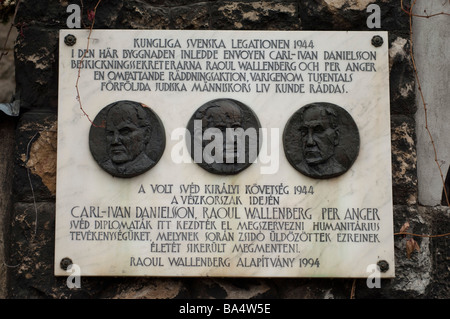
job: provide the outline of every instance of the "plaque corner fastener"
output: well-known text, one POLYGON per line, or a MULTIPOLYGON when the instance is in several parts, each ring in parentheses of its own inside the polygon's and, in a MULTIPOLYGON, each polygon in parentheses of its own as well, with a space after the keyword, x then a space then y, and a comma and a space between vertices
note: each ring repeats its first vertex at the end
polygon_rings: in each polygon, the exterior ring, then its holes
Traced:
POLYGON ((71 34, 69 34, 64 37, 64 42, 67 46, 71 46, 75 45, 76 41, 77 40, 75 36, 71 34))
POLYGON ((70 258, 66 257, 62 259, 61 258, 60 265, 61 269, 65 270, 66 272, 68 268, 68 267, 73 264, 72 260, 70 258))
POLYGON ((382 37, 378 35, 376 35, 372 37, 371 43, 373 46, 378 47, 382 46, 383 42, 384 42, 382 37))

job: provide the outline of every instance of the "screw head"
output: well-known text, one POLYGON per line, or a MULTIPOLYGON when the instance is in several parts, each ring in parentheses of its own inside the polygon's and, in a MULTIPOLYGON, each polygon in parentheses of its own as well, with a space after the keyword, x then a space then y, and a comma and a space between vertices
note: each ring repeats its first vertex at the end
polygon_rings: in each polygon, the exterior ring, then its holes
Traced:
POLYGON ((66 257, 61 260, 60 265, 61 269, 65 270, 66 271, 70 265, 74 264, 73 263, 71 259, 67 257, 66 257))
POLYGON ((383 271, 383 273, 388 271, 389 269, 389 263, 387 261, 383 260, 379 261, 378 261, 377 265, 379 268, 382 273, 383 271))
POLYGON ((373 37, 371 41, 372 45, 376 47, 380 47, 383 43, 384 42, 382 37, 377 35, 373 37))
POLYGON ((76 37, 74 35, 70 34, 69 34, 67 35, 66 35, 64 39, 64 43, 69 46, 71 46, 75 45, 76 41, 76 37))

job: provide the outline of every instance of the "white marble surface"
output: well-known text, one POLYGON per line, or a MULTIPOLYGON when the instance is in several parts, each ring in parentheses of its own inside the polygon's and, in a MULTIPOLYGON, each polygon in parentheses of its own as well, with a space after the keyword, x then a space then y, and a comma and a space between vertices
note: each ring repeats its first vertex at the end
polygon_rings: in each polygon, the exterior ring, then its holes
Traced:
MULTIPOLYGON (((291 277, 366 277, 370 275, 366 267, 385 259, 391 267, 382 277, 394 277, 394 267, 389 99, 387 32, 343 32, 219 31, 171 31, 93 30, 89 48, 95 51, 97 60, 100 49, 117 49, 120 60, 122 49, 132 49, 134 38, 178 39, 182 47, 186 48, 188 39, 222 39, 228 50, 232 40, 284 39, 290 42, 290 53, 299 51, 292 44, 297 40, 314 41, 314 51, 318 51, 320 67, 324 71, 323 51, 376 51, 375 72, 352 72, 353 81, 346 84, 346 94, 279 93, 256 93, 256 86, 246 74, 253 91, 240 93, 194 92, 156 92, 151 81, 151 92, 101 91, 101 82, 108 82, 106 69, 104 81, 94 80, 94 70, 81 69, 79 87, 83 108, 92 119, 103 107, 114 101, 127 99, 144 103, 157 113, 164 125, 166 134, 166 149, 159 163, 148 172, 130 179, 113 178, 99 167, 90 154, 88 140, 90 122, 81 112, 76 96, 77 68, 71 68, 72 48, 76 54, 87 46, 88 31, 82 30, 61 30, 60 39, 71 33, 77 37, 76 45, 70 48, 61 41, 60 48, 57 195, 55 275, 68 275, 59 265, 61 259, 67 257, 80 266, 81 276, 160 276, 291 277), (215 98, 234 98, 252 108, 259 118, 262 127, 279 135, 273 135, 268 154, 272 154, 271 162, 267 163, 267 146, 263 146, 257 161, 244 171, 234 176, 220 176, 208 173, 194 163, 176 163, 171 153, 182 144, 183 138, 171 134, 185 127, 193 112, 204 103, 215 98), (295 111, 304 105, 318 101, 334 103, 346 109, 353 117, 359 129, 361 143, 358 158, 346 174, 328 180, 317 180, 303 176, 287 162, 281 142, 284 125, 295 111), (189 232, 177 228, 177 222, 188 221, 193 222, 206 221, 202 214, 203 205, 182 205, 180 186, 193 183, 204 189, 204 184, 239 185, 241 205, 231 205, 223 207, 236 207, 239 219, 208 219, 216 225, 217 230, 199 230, 197 234, 198 243, 224 244, 225 253, 187 253, 187 245, 196 241, 161 240, 157 237, 172 232, 189 232), (245 207, 259 207, 273 209, 273 207, 310 208, 311 219, 302 220, 304 229, 276 231, 285 240, 275 243, 292 244, 296 251, 291 253, 273 252, 233 253, 234 244, 268 244, 275 231, 263 230, 264 241, 238 241, 244 230, 238 229, 239 223, 246 223, 245 207), (380 220, 359 221, 359 225, 371 223, 376 224, 377 231, 320 231, 312 229, 315 222, 326 222, 335 224, 337 220, 322 220, 321 213, 323 208, 337 208, 342 222, 347 208, 377 208, 380 220), (123 240, 108 241, 76 240, 90 232, 107 231, 113 234, 114 229, 94 229, 99 222, 115 220, 133 222, 150 221, 150 240, 135 241, 123 240), (245 185, 285 185, 290 193, 279 197, 279 205, 250 205, 245 185), (135 218, 136 207, 153 207, 158 206, 189 207, 195 210, 195 218, 135 218), (73 224, 81 220, 72 216, 71 211, 78 216, 83 207, 92 207, 103 211, 110 207, 131 207, 131 218, 109 218, 100 212, 101 218, 87 217, 81 219, 90 223, 88 229, 74 229, 73 224), (171 265, 169 258, 186 258, 217 257, 230 263, 225 267, 187 267, 171 265), (338 233, 370 233, 380 240, 376 243, 338 243, 338 233), (173 244, 180 252, 163 253, 151 251, 153 244, 173 244), (153 194, 151 185, 172 184, 171 194, 153 194), (158 258, 164 266, 129 266, 139 260, 149 262, 153 257, 158 258), (294 194, 294 187, 300 185, 314 188, 314 194, 294 194), (306 233, 324 233, 315 240, 302 242, 299 236, 306 233), (379 49, 371 45, 373 35, 382 35, 384 43, 379 49), (298 267, 303 258, 321 262, 319 266, 298 267), (229 221, 230 231, 222 231, 222 221, 229 221), (263 260, 264 264, 242 266, 251 261, 255 262, 263 260), (165 225, 170 220, 170 229, 157 229, 165 225), (210 237, 210 232, 218 234, 218 238, 210 237), (171 204, 175 196, 179 203, 171 204), (234 241, 222 241, 234 237, 234 241)), ((306 88, 309 84, 307 72, 303 71, 306 88)), ((347 61, 339 61, 342 73, 347 61)), ((208 60, 198 60, 203 67, 208 60)), ((260 234, 257 229, 246 233, 260 234)), ((260 220, 276 222, 281 219, 260 220)), ((177 60, 180 49, 175 49, 177 60)), ((222 54, 224 49, 220 47, 218 54, 222 54)), ((184 152, 186 162, 190 156, 184 152)), ((289 60, 298 64, 299 60, 289 60)))

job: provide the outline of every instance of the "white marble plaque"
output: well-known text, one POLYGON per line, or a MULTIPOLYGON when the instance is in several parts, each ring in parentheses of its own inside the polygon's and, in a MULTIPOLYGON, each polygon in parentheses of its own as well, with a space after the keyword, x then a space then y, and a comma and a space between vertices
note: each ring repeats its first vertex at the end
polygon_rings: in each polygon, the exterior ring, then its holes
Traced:
MULTIPOLYGON (((61 30, 60 34, 57 197, 56 204, 55 275, 69 275, 60 262, 77 264, 81 276, 206 276, 239 277, 394 277, 394 263, 389 96, 388 32, 228 31, 93 30, 88 42, 89 30, 61 30), (199 108, 212 101, 221 99, 237 101, 249 109, 238 121, 249 122, 253 114, 258 122, 260 150, 250 165, 235 173, 218 174, 205 169, 192 158, 187 146, 187 125, 199 108), (156 139, 166 141, 143 173, 124 168, 118 173, 102 168, 103 162, 123 167, 125 160, 117 146, 111 146, 121 128, 117 122, 111 130, 105 107, 119 101, 130 101, 156 114, 162 125, 156 139), (286 129, 288 121, 307 137, 313 126, 304 127, 291 117, 305 106, 316 103, 335 106, 356 125, 357 139, 342 121, 333 127, 333 137, 328 137, 332 155, 326 161, 339 161, 338 152, 353 151, 345 172, 305 175, 286 151, 301 154, 310 169, 320 151, 305 151, 306 141, 294 143, 286 129), (90 136, 91 121, 102 118, 95 126, 99 133, 93 142, 90 136), (64 41, 69 34, 75 36, 77 42, 70 46, 64 41), (100 148, 100 156, 90 150, 100 148), (373 44, 374 35, 382 40, 373 44)), ((201 148, 198 154, 204 160, 211 157, 220 163, 211 141, 208 155, 201 148)), ((212 123, 215 117, 201 113, 212 123)), ((224 123, 234 116, 227 113, 224 123)))

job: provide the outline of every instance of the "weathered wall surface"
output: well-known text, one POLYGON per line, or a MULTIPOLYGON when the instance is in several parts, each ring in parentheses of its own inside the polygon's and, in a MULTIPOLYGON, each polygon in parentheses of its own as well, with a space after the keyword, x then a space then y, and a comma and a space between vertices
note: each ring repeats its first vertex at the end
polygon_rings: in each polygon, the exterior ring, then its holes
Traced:
MULTIPOLYGON (((7 268, 5 260, 8 253, 7 250, 8 242, 4 241, 8 237, 9 221, 9 213, 12 203, 11 197, 12 187, 12 176, 14 168, 13 161, 14 155, 15 129, 16 119, 10 118, 1 111, 0 112, 0 211, 0 298, 5 298, 7 295, 6 280, 7 268)), ((10 18, 13 8, 5 4, 4 6, 0 5, 0 9, 5 13, 0 15, 0 42, 2 50, 0 53, 1 57, 0 62, 0 103, 4 106, 0 106, 0 110, 9 111, 11 109, 5 104, 12 102, 15 91, 14 43, 17 36, 17 31, 15 27, 11 29, 10 18)))
POLYGON ((16 28, 12 28, 10 32, 10 25, 5 23, 0 25, 0 44, 2 45, 2 49, 5 47, 4 55, 2 57, 2 62, 0 65, 0 103, 4 103, 11 102, 13 98, 15 91, 15 79, 14 56, 14 41, 17 36, 17 32, 16 28), (8 32, 10 33, 9 37, 7 40, 8 32), (6 47, 4 45, 6 40, 6 47))
MULTIPOLYGON (((17 38, 15 47, 16 81, 16 92, 20 93, 21 111, 15 131, 14 170, 5 177, 13 182, 13 193, 10 208, 6 213, 8 228, 5 244, 9 253, 5 261, 13 267, 2 268, 8 272, 7 297, 12 298, 285 298, 350 298, 354 279, 238 279, 202 278, 81 278, 81 289, 68 289, 65 278, 53 277, 55 201, 58 53, 58 30, 66 28, 66 9, 69 4, 80 4, 79 1, 23 0, 15 20, 23 27, 17 38)), ((425 207, 419 205, 417 169, 415 80, 410 56, 409 17, 401 9, 398 0, 334 0, 265 1, 110 0, 99 3, 94 28, 116 29, 190 29, 283 30, 369 30, 366 24, 368 4, 375 3, 381 8, 381 30, 389 31, 391 118, 392 136, 392 163, 394 206, 394 232, 398 232, 405 222, 409 222, 411 232, 422 234, 440 234, 448 231, 450 224, 449 211, 444 207, 425 207)), ((448 237, 430 238, 415 238, 421 248, 408 258, 406 254, 406 241, 412 237, 395 236, 396 279, 382 280, 380 288, 368 289, 365 278, 356 280, 355 298, 450 298, 448 237)), ((84 0, 84 11, 93 9, 97 0, 84 0)), ((90 24, 85 13, 82 20, 86 26, 90 24)))
MULTIPOLYGON (((427 105, 427 115, 425 113, 420 94, 417 86, 417 98, 418 110, 416 114, 418 145, 420 152, 418 152, 418 176, 422 182, 419 188, 419 204, 430 206, 440 205, 443 188, 439 170, 434 160, 435 154, 429 133, 433 138, 439 164, 445 179, 450 166, 450 150, 448 138, 450 132, 450 128, 447 124, 450 120, 450 113, 448 109, 450 102, 450 98, 447 92, 447 84, 450 79, 450 72, 440 72, 444 63, 448 62, 448 53, 450 49, 450 35, 446 31, 450 26, 449 16, 441 15, 430 19, 416 18, 414 22, 413 31, 415 42, 414 49, 421 85, 425 87, 423 95, 427 105), (430 123, 428 132, 426 128, 426 122, 430 123)), ((416 5, 415 12, 423 15, 424 12, 450 12, 450 2, 438 2, 432 1, 429 3, 421 2, 416 5)))

